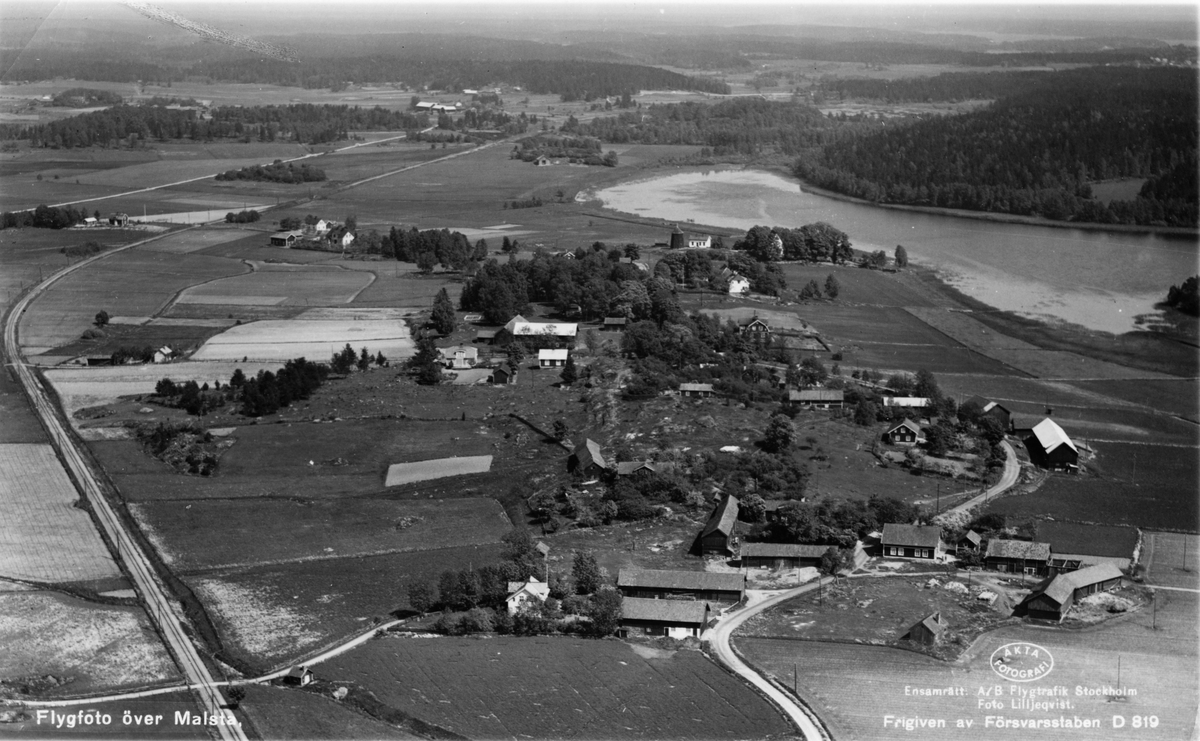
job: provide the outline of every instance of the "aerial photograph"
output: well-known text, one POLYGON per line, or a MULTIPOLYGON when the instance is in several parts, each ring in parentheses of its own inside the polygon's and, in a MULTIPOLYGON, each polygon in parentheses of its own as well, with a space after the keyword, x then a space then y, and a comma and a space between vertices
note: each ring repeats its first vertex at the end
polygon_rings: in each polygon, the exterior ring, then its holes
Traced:
POLYGON ((862 2, 551 0, 0 0, 0 739, 568 741, 1197 741, 1200 737, 1200 8, 1198 2, 862 2))

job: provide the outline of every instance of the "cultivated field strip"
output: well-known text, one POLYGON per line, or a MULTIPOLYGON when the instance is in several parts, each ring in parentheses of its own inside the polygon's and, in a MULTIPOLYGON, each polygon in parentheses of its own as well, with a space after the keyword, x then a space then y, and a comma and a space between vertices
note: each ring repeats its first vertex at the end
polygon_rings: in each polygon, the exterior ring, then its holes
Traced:
POLYGON ((375 280, 373 273, 323 266, 289 266, 257 265, 253 272, 207 282, 184 290, 176 300, 180 303, 227 304, 264 303, 269 305, 283 303, 300 306, 330 304, 346 304, 375 280))
POLYGON ((304 357, 323 362, 349 344, 358 353, 365 346, 372 356, 382 352, 388 359, 395 360, 410 357, 415 353, 415 345, 408 327, 402 321, 390 320, 263 320, 232 327, 208 340, 191 356, 194 361, 231 361, 246 357, 256 361, 277 360, 282 362, 293 358, 304 357))
POLYGON ((120 572, 86 512, 74 506, 78 499, 78 494, 49 444, 0 444, 0 512, 5 513, 0 519, 0 576, 43 582, 73 582, 119 576, 120 572))
POLYGON ((405 463, 392 464, 388 469, 385 486, 389 487, 453 476, 489 472, 494 456, 486 455, 484 456, 469 456, 445 458, 405 463))

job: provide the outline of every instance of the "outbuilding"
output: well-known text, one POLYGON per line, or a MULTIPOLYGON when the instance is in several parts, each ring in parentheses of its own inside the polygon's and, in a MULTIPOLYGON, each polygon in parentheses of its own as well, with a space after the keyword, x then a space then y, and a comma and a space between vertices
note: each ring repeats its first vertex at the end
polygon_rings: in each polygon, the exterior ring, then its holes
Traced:
POLYGON ((902 636, 901 640, 906 640, 923 645, 931 646, 939 642, 947 626, 939 612, 935 612, 915 624, 902 636))
POLYGON ((792 390, 788 392, 788 403, 794 406, 824 409, 842 409, 844 404, 844 392, 839 389, 807 389, 803 390, 792 390))
POLYGON ((617 463, 616 472, 618 476, 637 476, 652 475, 658 473, 655 465, 648 461, 626 461, 617 463))
POLYGON ((734 554, 733 543, 738 520, 739 502, 737 498, 731 495, 725 495, 716 507, 698 537, 696 549, 701 556, 717 554, 723 556, 729 556, 734 554))
POLYGON ((538 360, 539 368, 552 368, 565 366, 569 353, 568 349, 543 349, 538 351, 538 360))
POLYGON ((700 571, 621 569, 618 573, 617 585, 624 597, 654 599, 687 598, 712 602, 737 603, 745 596, 746 576, 740 573, 727 573, 700 571))
POLYGON ((606 317, 603 321, 603 331, 613 331, 620 332, 625 330, 628 320, 624 317, 606 317))
POLYGON ((510 371, 507 367, 501 367, 493 370, 490 379, 492 384, 497 385, 507 385, 515 383, 517 375, 515 370, 510 371))
POLYGON ((1011 426, 1011 412, 1001 404, 976 395, 965 401, 960 408, 965 411, 969 411, 981 417, 990 417, 996 420, 1007 433, 1011 426))
POLYGON ((270 245, 280 247, 290 247, 303 236, 303 232, 298 230, 292 230, 288 231, 283 231, 272 234, 269 239, 270 245))
POLYGON ((585 441, 577 446, 568 458, 568 472, 578 472, 584 476, 598 475, 608 470, 609 466, 603 456, 601 446, 591 439, 585 439, 585 441))
POLYGON ((882 541, 883 556, 891 558, 907 558, 925 560, 936 560, 942 556, 944 548, 941 538, 941 527, 936 525, 916 525, 892 523, 886 523, 883 530, 882 541))
POLYGON ((1116 566, 1110 563, 1104 563, 1079 570, 1050 577, 1037 586, 1021 605, 1024 612, 1030 618, 1061 621, 1076 602, 1090 595, 1103 591, 1110 591, 1121 586, 1123 574, 1116 566))
POLYGON ((798 568, 818 567, 822 557, 832 546, 802 544, 753 542, 741 544, 740 549, 741 566, 751 568, 789 569, 798 568))
POLYGON ((679 639, 690 637, 699 637, 708 624, 712 610, 706 601, 633 598, 625 598, 622 603, 622 618, 620 623, 623 637, 630 635, 661 636, 679 639))
POLYGON ((312 682, 314 678, 314 674, 311 669, 305 666, 293 666, 282 678, 283 684, 293 686, 306 686, 312 682))
POLYGON ((993 538, 988 541, 984 562, 987 569, 1008 573, 1021 574, 1033 576, 1043 576, 1047 574, 1051 557, 1051 547, 1049 543, 993 538))
POLYGON ((704 383, 681 383, 679 387, 680 395, 686 397, 696 397, 705 398, 713 396, 714 393, 712 384, 704 383))

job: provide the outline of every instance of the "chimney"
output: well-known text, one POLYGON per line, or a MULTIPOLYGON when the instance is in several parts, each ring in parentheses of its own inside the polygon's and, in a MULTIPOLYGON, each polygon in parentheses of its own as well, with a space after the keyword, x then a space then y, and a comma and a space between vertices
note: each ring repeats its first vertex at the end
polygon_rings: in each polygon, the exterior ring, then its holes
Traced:
POLYGON ((1051 407, 1047 407, 1045 413, 1047 417, 1048 417, 1052 416, 1053 412, 1053 408, 1051 407))

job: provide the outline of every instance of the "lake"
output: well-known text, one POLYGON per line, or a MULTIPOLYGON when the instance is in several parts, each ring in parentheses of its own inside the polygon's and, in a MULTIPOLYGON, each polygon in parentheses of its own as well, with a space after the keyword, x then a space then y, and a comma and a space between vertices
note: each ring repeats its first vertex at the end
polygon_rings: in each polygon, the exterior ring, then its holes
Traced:
POLYGON ((1164 299, 1168 288, 1197 273, 1198 244, 1196 238, 1032 226, 891 209, 847 202, 803 191, 797 181, 756 169, 679 173, 613 186, 595 194, 609 209, 677 222, 747 229, 757 224, 792 228, 823 220, 847 233, 855 249, 871 251, 885 250, 891 258, 897 245, 904 245, 911 262, 933 268, 945 281, 962 292, 993 307, 1050 322, 1067 322, 1102 331, 1121 333, 1136 329, 1135 319, 1140 315, 1158 316, 1154 304, 1164 299))

